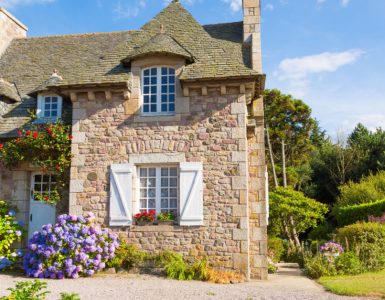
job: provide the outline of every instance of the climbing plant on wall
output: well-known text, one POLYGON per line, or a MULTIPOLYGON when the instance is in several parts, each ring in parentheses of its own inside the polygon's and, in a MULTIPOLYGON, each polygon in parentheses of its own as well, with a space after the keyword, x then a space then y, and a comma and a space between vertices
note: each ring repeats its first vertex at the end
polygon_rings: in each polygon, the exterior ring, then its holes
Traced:
POLYGON ((44 173, 57 175, 58 181, 54 191, 51 190, 50 194, 40 193, 35 195, 35 199, 55 205, 60 201, 62 192, 67 184, 65 179, 71 163, 71 127, 60 122, 46 124, 33 124, 26 129, 18 130, 18 137, 8 141, 0 145, 0 161, 5 167, 10 168, 15 167, 23 163, 29 163, 42 169, 44 173))

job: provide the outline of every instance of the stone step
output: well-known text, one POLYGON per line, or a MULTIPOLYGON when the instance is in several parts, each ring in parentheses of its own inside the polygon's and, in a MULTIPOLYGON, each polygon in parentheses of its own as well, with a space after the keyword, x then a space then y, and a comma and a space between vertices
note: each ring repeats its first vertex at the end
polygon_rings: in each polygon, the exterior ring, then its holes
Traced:
POLYGON ((277 263, 276 266, 279 268, 299 268, 299 264, 297 263, 291 263, 279 262, 281 263, 277 263))

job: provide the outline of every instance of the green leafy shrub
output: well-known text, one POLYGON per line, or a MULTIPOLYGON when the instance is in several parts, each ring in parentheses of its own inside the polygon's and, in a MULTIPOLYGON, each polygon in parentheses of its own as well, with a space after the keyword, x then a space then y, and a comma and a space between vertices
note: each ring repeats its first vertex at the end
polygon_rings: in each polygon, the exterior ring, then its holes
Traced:
POLYGON ((123 243, 116 249, 115 253, 115 257, 109 260, 106 264, 107 267, 112 268, 123 268, 127 270, 129 270, 136 265, 137 265, 145 260, 149 256, 146 252, 142 251, 139 251, 135 245, 131 245, 124 243, 123 243))
POLYGON ((17 282, 15 288, 8 288, 9 291, 11 291, 11 294, 7 296, 1 298, 1 300, 42 300, 46 299, 46 295, 50 292, 46 291, 45 291, 47 287, 47 283, 37 280, 33 280, 35 281, 17 282))
POLYGON ((356 205, 364 203, 368 203, 375 202, 382 199, 385 199, 385 171, 381 171, 375 175, 370 175, 364 178, 358 183, 350 182, 340 187, 340 195, 337 200, 337 205, 341 207, 345 206, 356 205))
POLYGON ((335 266, 338 274, 341 275, 353 275, 360 274, 362 271, 362 265, 359 258, 357 256, 354 252, 348 251, 350 252, 345 252, 336 258, 335 262, 335 266))
POLYGON ((268 240, 268 254, 269 258, 271 258, 273 262, 278 262, 280 261, 282 256, 285 251, 284 242, 283 240, 277 237, 269 237, 268 240))
POLYGON ((334 229, 330 222, 326 223, 323 223, 312 229, 309 233, 307 237, 308 239, 313 241, 318 240, 329 240, 331 239, 331 235, 334 229))
POLYGON ((12 250, 11 246, 16 242, 21 240, 24 230, 20 224, 15 218, 16 210, 10 206, 6 201, 0 200, 0 271, 8 269, 13 267, 15 263, 22 255, 22 250, 12 250))
POLYGON ((342 207, 337 206, 333 210, 333 214, 335 217, 339 226, 343 226, 355 223, 358 221, 367 221, 369 216, 379 217, 383 215, 385 211, 385 199, 379 201, 368 203, 363 203, 361 204, 342 207))
POLYGON ((337 275, 337 272, 333 263, 329 261, 322 255, 316 255, 316 256, 309 258, 308 257, 305 261, 305 274, 309 277, 313 279, 317 279, 323 276, 332 276, 337 275))
POLYGON ((272 263, 268 263, 268 273, 270 274, 274 274, 278 272, 278 271, 277 267, 273 264, 272 263))
POLYGON ((385 242, 385 224, 375 223, 358 223, 346 226, 337 230, 336 239, 343 243, 348 244, 344 247, 356 252, 365 270, 372 271, 376 271, 385 268, 385 254, 384 250, 385 242))
POLYGON ((187 264, 186 263, 183 259, 182 255, 176 254, 173 255, 168 257, 168 261, 164 261, 164 270, 167 277, 167 278, 181 280, 191 280, 195 278, 195 273, 193 268, 187 264))
POLYGON ((78 294, 74 293, 67 293, 63 292, 65 293, 60 293, 60 297, 61 296, 59 300, 80 300, 80 298, 78 294))

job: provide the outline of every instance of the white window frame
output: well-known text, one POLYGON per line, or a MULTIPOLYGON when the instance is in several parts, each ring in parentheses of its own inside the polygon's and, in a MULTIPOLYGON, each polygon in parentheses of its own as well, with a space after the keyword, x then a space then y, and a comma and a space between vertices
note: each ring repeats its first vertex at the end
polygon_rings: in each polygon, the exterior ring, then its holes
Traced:
POLYGON ((52 177, 56 175, 48 174, 47 174, 36 172, 35 172, 31 174, 31 181, 30 198, 32 202, 36 201, 34 197, 35 192, 41 194, 48 193, 48 197, 52 196, 51 195, 51 189, 57 185, 57 181, 52 181, 52 177), (37 183, 40 183, 40 189, 39 191, 35 191, 36 177, 37 176, 41 176, 41 181, 37 183), (48 184, 48 191, 42 191, 42 188, 43 184, 48 184), (49 176, 49 180, 47 181, 45 181, 43 180, 44 176, 49 176))
POLYGON ((61 96, 53 94, 48 94, 44 95, 38 95, 37 108, 37 122, 40 123, 51 123, 61 119, 62 117, 62 104, 63 100, 61 96), (57 104, 57 116, 55 117, 45 117, 45 104, 46 98, 54 98, 52 97, 56 97, 58 101, 57 104))
MULTIPOLYGON (((177 94, 176 87, 177 89, 176 80, 177 80, 176 71, 175 67, 171 66, 168 66, 162 65, 160 66, 152 66, 144 68, 141 71, 141 90, 140 88, 141 94, 141 115, 146 116, 157 116, 161 115, 172 116, 176 114, 176 106, 177 94), (155 112, 144 112, 144 73, 146 70, 150 70, 154 68, 158 69, 157 70, 157 101, 156 103, 157 107, 157 111, 155 112), (163 68, 174 69, 174 92, 175 96, 174 105, 174 111, 172 112, 162 112, 161 105, 162 107, 161 95, 162 97, 161 87, 162 89, 162 84, 161 80, 162 78, 161 69, 163 68)), ((150 98, 150 102, 151 104, 151 100, 150 98)), ((168 92, 167 95, 169 95, 168 92)))
MULTIPOLYGON (((178 218, 180 212, 179 201, 180 179, 180 175, 179 166, 174 164, 155 164, 157 165, 149 164, 143 165, 138 165, 136 169, 137 171, 137 185, 138 189, 137 196, 137 213, 141 212, 141 191, 140 178, 141 180, 140 171, 143 168, 156 168, 156 183, 155 190, 156 188, 155 203, 155 208, 156 216, 162 212, 161 205, 161 188, 162 190, 161 181, 162 178, 161 173, 161 168, 175 168, 177 172, 176 175, 177 182, 176 185, 177 192, 176 201, 176 205, 175 212, 178 218)), ((169 185, 167 188, 171 188, 169 185)), ((148 209, 151 210, 153 209, 148 209)))

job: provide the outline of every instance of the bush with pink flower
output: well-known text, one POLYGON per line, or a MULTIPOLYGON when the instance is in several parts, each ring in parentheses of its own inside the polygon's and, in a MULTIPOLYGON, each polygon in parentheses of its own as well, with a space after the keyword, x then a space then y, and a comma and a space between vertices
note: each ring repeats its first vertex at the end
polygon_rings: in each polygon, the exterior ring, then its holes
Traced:
POLYGON ((81 276, 91 276, 105 268, 105 263, 115 256, 115 251, 119 244, 117 235, 111 232, 106 228, 101 228, 94 223, 94 217, 92 213, 88 213, 86 217, 80 217, 68 215, 63 215, 59 216, 56 224, 43 225, 41 232, 36 232, 29 241, 28 246, 29 251, 24 257, 24 267, 27 276, 38 278, 49 278, 53 279, 74 278, 81 276))
POLYGON ((339 255, 344 251, 343 247, 339 244, 333 241, 330 241, 320 246, 320 252, 325 255, 339 255))

